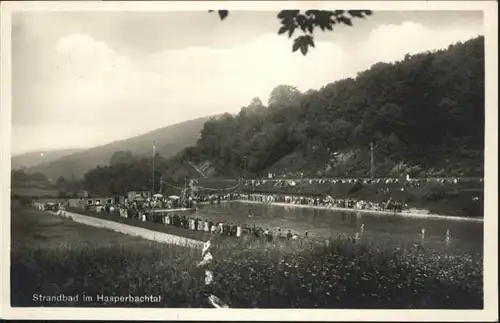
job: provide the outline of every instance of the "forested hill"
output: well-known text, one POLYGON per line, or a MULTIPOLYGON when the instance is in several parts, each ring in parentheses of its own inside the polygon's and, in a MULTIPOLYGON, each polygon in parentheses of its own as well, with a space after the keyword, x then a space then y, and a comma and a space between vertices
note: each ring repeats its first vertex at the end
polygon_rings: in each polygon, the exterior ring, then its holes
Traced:
POLYGON ((370 142, 374 144, 376 176, 381 176, 410 169, 414 173, 483 176, 483 166, 485 101, 484 103, 484 37, 479 37, 463 43, 452 44, 445 50, 408 55, 401 61, 394 63, 379 63, 351 78, 329 84, 320 89, 301 93, 292 86, 278 86, 272 91, 267 107, 257 97, 236 116, 228 114, 205 123, 196 146, 186 149, 173 160, 165 175, 175 179, 189 174, 199 176, 186 161, 200 165, 212 175, 231 176, 242 173, 246 163, 248 173, 264 175, 270 170, 279 173, 301 171, 306 175, 361 176, 369 174, 370 142))

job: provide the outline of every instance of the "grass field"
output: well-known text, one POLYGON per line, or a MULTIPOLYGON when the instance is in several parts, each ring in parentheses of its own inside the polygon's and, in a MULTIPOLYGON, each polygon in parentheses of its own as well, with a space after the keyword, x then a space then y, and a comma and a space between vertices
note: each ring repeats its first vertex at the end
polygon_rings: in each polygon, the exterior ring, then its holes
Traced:
POLYGON ((58 195, 58 190, 40 188, 32 187, 12 187, 11 190, 11 195, 13 196, 18 195, 16 196, 27 197, 57 197, 58 195))
MULTIPOLYGON (((170 289, 183 290, 197 277, 186 276, 185 270, 194 267, 195 259, 199 258, 199 251, 182 247, 155 243, 100 228, 90 227, 36 210, 19 208, 12 211, 12 237, 11 262, 12 306, 86 306, 107 305, 97 301, 85 303, 48 302, 43 304, 33 301, 33 294, 50 295, 57 295, 61 293, 68 295, 85 295, 126 295, 130 293, 134 295, 164 295, 162 303, 148 305, 155 306, 162 306, 175 303, 179 306, 183 306, 185 301, 181 297, 169 296, 170 289), (185 269, 172 271, 172 266, 185 269)), ((128 304, 135 307, 138 304, 128 304)))
MULTIPOLYGON (((341 237, 333 237, 328 247, 298 241, 269 244, 262 241, 215 240, 214 260, 215 283, 212 290, 233 307, 284 308, 290 307, 307 308, 482 308, 482 256, 453 253, 401 244, 396 248, 393 241, 367 240, 354 244, 341 237)), ((194 265, 200 260, 199 250, 148 242, 101 229, 87 227, 36 210, 17 208, 12 210, 12 306, 98 306, 203 307, 204 301, 199 292, 203 282, 203 271, 194 265), (96 300, 97 294, 124 296, 161 295, 161 301, 156 303, 103 303, 96 300), (74 303, 36 303, 31 295, 38 293, 44 295, 80 295, 84 293, 93 297, 94 301, 74 303)))

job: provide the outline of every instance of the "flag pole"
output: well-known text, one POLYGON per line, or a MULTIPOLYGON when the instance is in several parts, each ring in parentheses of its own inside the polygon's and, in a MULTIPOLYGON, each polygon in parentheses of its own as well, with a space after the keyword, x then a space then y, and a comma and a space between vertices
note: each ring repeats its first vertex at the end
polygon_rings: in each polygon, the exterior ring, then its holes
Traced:
POLYGON ((152 208, 152 215, 151 215, 154 222, 155 210, 155 204, 154 197, 155 185, 154 187, 155 181, 155 143, 153 140, 153 147, 152 145, 153 150, 152 165, 153 172, 152 173, 152 194, 151 198, 152 208))
POLYGON ((152 182, 152 193, 153 197, 155 193, 154 192, 155 188, 154 184, 155 186, 155 143, 153 140, 153 147, 152 145, 153 150, 152 167, 153 165, 152 182))

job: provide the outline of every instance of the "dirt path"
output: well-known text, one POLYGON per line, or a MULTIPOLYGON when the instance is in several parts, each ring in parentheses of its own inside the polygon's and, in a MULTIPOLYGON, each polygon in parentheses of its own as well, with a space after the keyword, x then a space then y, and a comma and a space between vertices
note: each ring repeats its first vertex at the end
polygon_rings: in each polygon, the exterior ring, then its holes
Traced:
POLYGON ((96 218, 66 211, 60 211, 56 212, 48 212, 56 216, 63 216, 68 218, 71 217, 73 221, 87 225, 97 227, 106 228, 121 233, 142 238, 153 241, 177 245, 197 248, 201 248, 204 242, 197 240, 182 237, 161 232, 154 231, 142 228, 96 218))

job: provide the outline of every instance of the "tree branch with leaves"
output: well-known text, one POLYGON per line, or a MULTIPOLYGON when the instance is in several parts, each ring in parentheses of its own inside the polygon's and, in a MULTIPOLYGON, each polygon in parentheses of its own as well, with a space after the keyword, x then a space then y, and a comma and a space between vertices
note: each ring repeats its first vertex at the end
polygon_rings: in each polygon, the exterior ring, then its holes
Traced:
MULTIPOLYGON (((373 14, 371 10, 335 10, 331 11, 323 10, 308 10, 302 13, 301 10, 282 10, 277 14, 277 18, 281 21, 281 26, 278 31, 278 35, 287 33, 290 39, 298 29, 304 34, 296 37, 293 41, 292 52, 300 51, 304 56, 308 53, 310 47, 315 47, 313 34, 315 30, 319 28, 323 31, 333 31, 335 25, 344 25, 353 26, 352 19, 359 18, 363 19, 373 14)), ((229 10, 217 10, 219 16, 222 21, 229 16, 229 10)), ((214 10, 209 10, 209 12, 214 12, 214 10)))

